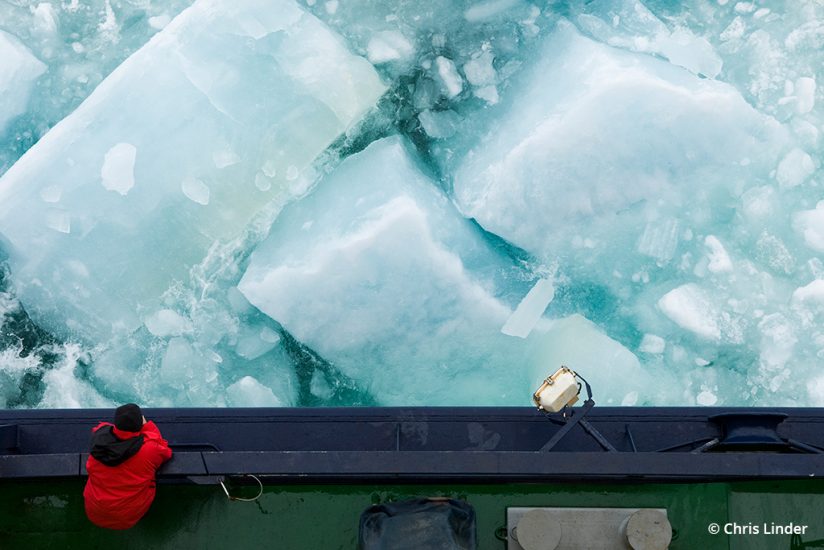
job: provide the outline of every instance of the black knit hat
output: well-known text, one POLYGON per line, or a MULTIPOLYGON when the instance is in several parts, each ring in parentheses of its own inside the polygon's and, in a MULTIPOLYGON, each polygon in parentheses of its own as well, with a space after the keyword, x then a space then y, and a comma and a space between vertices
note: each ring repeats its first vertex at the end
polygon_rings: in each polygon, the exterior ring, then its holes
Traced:
POLYGON ((138 432, 141 430, 143 423, 143 417, 141 409, 137 404, 131 403, 120 406, 116 409, 114 417, 114 426, 120 430, 131 432, 138 432))

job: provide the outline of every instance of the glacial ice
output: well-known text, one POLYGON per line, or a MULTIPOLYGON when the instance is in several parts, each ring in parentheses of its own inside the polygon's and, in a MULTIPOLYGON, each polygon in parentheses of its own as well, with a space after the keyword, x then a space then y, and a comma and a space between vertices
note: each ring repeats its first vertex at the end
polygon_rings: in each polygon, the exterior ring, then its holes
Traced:
POLYGON ((525 404, 540 380, 563 363, 582 372, 601 404, 820 405, 824 397, 820 360, 824 353, 824 202, 822 196, 824 6, 816 0, 744 2, 593 0, 549 4, 518 0, 280 1, 276 11, 261 3, 201 0, 178 17, 191 0, 0 3, 0 32, 29 54, 29 80, 0 95, 0 120, 12 97, 19 98, 0 136, 0 175, 31 146, 0 187, 0 406, 109 406, 129 399, 152 405, 525 404))
POLYGON ((337 36, 292 2, 225 2, 201 0, 171 22, 151 41, 117 68, 77 110, 55 127, 0 179, 0 233, 8 240, 18 296, 33 320, 54 334, 99 344, 119 332, 133 332, 160 307, 159 298, 174 282, 187 280, 189 269, 200 262, 214 242, 235 239, 264 205, 300 193, 298 177, 333 140, 369 110, 385 89, 367 60, 352 55, 337 36), (256 174, 263 174, 269 184, 265 191, 253 183, 256 174))

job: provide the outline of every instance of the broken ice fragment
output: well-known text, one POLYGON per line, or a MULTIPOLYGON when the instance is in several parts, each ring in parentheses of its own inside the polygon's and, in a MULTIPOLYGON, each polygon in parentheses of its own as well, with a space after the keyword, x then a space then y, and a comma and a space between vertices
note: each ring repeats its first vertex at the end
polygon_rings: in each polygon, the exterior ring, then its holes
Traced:
POLYGON ((818 129, 815 125, 806 120, 796 118, 791 121, 791 126, 795 135, 799 140, 800 145, 809 150, 816 150, 818 147, 820 133, 818 129))
POLYGON ((438 56, 435 60, 438 75, 447 93, 447 97, 451 98, 461 93, 463 86, 463 81, 453 61, 442 56, 438 56))
POLYGON ((703 406, 712 406, 716 404, 718 400, 717 396, 713 393, 706 390, 699 393, 696 397, 696 401, 698 405, 703 406))
POLYGON ((484 100, 491 105, 498 103, 499 99, 499 95, 496 86, 491 85, 477 88, 473 91, 473 95, 479 98, 484 100))
POLYGON ((812 378, 806 382, 807 393, 810 400, 810 404, 813 406, 820 406, 824 405, 824 375, 819 375, 812 378))
POLYGON ((639 396, 637 391, 632 391, 627 393, 621 402, 621 406, 635 406, 638 400, 638 396, 639 396))
POLYGON ((284 402, 274 394, 272 390, 251 376, 245 376, 226 388, 227 402, 230 406, 263 407, 280 407, 289 404, 284 402))
POLYGON ((317 368, 313 373, 310 385, 310 392, 315 396, 321 399, 329 399, 334 393, 326 378, 317 368))
POLYGON ((144 324, 151 334, 159 337, 178 336, 192 329, 189 321, 175 311, 167 309, 161 309, 147 316, 144 320, 144 324))
POLYGON ((242 357, 251 360, 258 358, 273 349, 280 340, 279 336, 268 328, 261 330, 255 327, 243 327, 238 335, 235 347, 235 352, 242 357))
POLYGON ((678 28, 667 37, 661 34, 657 37, 653 48, 658 49, 670 62, 683 67, 697 74, 713 78, 719 74, 723 64, 721 58, 717 55, 712 46, 705 38, 695 36, 689 29, 678 28))
POLYGON ((740 16, 736 16, 730 23, 721 33, 719 37, 722 42, 733 40, 741 39, 746 31, 746 24, 740 16))
POLYGON ((666 347, 666 341, 659 336, 652 334, 644 334, 641 342, 639 345, 638 350, 645 353, 656 354, 662 354, 666 347))
POLYGON ((701 288, 694 284, 689 283, 674 289, 663 296, 658 302, 658 307, 672 321, 684 329, 694 333, 699 336, 711 340, 721 340, 721 331, 715 307, 709 297, 701 288))
POLYGON ((733 267, 731 260, 722 243, 713 235, 708 235, 705 239, 705 245, 709 250, 708 254, 709 262, 707 266, 708 270, 714 273, 719 273, 732 271, 733 267))
POLYGON ((263 341, 269 343, 276 344, 280 342, 281 338, 279 334, 273 330, 267 327, 263 327, 259 333, 259 338, 263 341))
POLYGON ((504 334, 521 338, 526 338, 535 326, 554 297, 555 289, 552 279, 540 279, 530 290, 500 330, 504 334))
POLYGON ((778 181, 780 188, 788 188, 797 186, 803 183, 815 170, 815 165, 810 155, 797 147, 785 155, 779 164, 776 173, 776 180, 778 181))
POLYGON ((171 22, 171 18, 166 14, 162 14, 157 16, 151 17, 148 20, 149 26, 155 29, 161 30, 171 22))
POLYGON ((170 340, 160 366, 157 384, 177 393, 175 402, 183 406, 220 406, 221 402, 216 399, 217 390, 217 361, 182 337, 175 337, 170 340))
POLYGON ((497 74, 493 66, 494 55, 489 51, 485 51, 469 60, 463 67, 467 80, 474 86, 483 86, 496 83, 497 78, 497 74))
POLYGON ((801 234, 808 247, 820 252, 824 252, 824 201, 819 201, 814 210, 810 210, 799 212, 793 215, 793 226, 796 232, 801 234))
POLYGON ((435 139, 448 138, 455 134, 458 125, 460 121, 460 117, 453 111, 433 111, 428 110, 421 112, 418 116, 419 120, 426 134, 435 139))
POLYGON ((367 50, 367 56, 370 62, 377 64, 400 60, 410 57, 414 52, 414 47, 404 35, 397 31, 381 31, 375 33, 368 43, 367 50))
POLYGON ((810 325, 816 322, 824 313, 824 280, 820 279, 816 279, 810 283, 793 291, 791 299, 791 304, 795 312, 805 324, 810 325))
POLYGON ((824 280, 818 279, 805 286, 797 289, 793 293, 793 301, 800 302, 808 302, 824 304, 824 280))
POLYGON ((794 258, 782 240, 775 236, 765 232, 761 234, 756 244, 756 259, 764 263, 770 268, 777 273, 788 275, 793 272, 795 262, 794 258))
POLYGON ((796 105, 796 112, 800 114, 809 113, 813 109, 815 102, 816 82, 814 78, 808 77, 801 77, 796 80, 795 87, 795 92, 797 100, 796 105))
POLYGON ((761 365, 773 370, 777 368, 783 368, 792 356, 794 348, 798 341, 792 325, 784 315, 776 313, 764 317, 758 324, 758 329, 761 334, 761 339, 759 347, 761 365))
POLYGON ((662 262, 666 262, 672 259, 679 242, 679 231, 680 225, 677 219, 665 219, 647 223, 637 245, 638 252, 657 259, 662 262))

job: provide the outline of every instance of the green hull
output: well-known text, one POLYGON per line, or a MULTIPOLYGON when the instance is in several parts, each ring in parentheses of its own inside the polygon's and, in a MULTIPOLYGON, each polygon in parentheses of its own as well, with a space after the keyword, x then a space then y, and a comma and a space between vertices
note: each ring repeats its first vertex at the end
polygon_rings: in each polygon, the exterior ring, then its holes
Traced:
MULTIPOLYGON (((507 544, 498 538, 506 523, 506 508, 512 506, 666 508, 674 533, 670 549, 727 549, 768 550, 813 547, 799 544, 799 536, 762 534, 714 535, 709 532, 710 524, 758 525, 785 524, 808 525, 800 541, 807 542, 824 538, 824 480, 772 481, 688 484, 574 484, 408 485, 266 485, 262 497, 256 502, 230 502, 219 486, 160 485, 153 508, 135 528, 125 532, 104 531, 90 524, 83 513, 82 480, 0 481, 0 549, 76 548, 149 549, 224 549, 273 548, 280 550, 351 550, 356 548, 360 513, 372 504, 418 496, 448 496, 468 501, 476 510, 479 550, 504 550, 507 544)), ((235 487, 238 496, 255 496, 258 487, 235 487)))

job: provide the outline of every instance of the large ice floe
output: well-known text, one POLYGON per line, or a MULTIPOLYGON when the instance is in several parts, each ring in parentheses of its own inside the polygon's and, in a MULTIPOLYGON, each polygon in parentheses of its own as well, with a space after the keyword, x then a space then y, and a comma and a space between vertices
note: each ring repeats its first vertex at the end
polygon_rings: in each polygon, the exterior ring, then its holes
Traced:
POLYGON ((800 320, 787 306, 793 286, 819 274, 799 268, 787 245, 816 265, 817 209, 788 214, 818 167, 812 157, 797 145, 799 138, 774 118, 755 110, 734 87, 649 56, 613 48, 581 35, 573 25, 562 21, 542 45, 540 60, 522 74, 520 84, 487 134, 478 139, 462 136, 455 141, 467 152, 455 163, 452 179, 456 201, 464 215, 476 219, 484 228, 545 261, 559 261, 572 286, 592 285, 622 304, 605 322, 624 342, 647 356, 650 365, 660 361, 689 374, 681 383, 689 388, 691 375, 713 386, 737 386, 728 399, 750 399, 772 391, 771 399, 789 402, 804 391, 802 379, 792 376, 791 355, 800 371, 809 373, 813 366, 800 350, 789 353, 800 320), (778 201, 785 205, 778 218, 768 219, 778 201), (762 341, 755 350, 743 344, 754 339, 762 341), (746 248, 757 251, 750 260, 746 248), (796 275, 794 283, 781 276, 796 275))
POLYGON ((824 8, 819 0, 741 2, 594 0, 547 3, 524 0, 276 0, 202 0, 0 3, 0 406, 108 406, 128 399, 155 406, 211 406, 525 404, 543 377, 565 363, 591 382, 597 402, 617 405, 821 405, 824 401, 824 204, 822 171, 824 8))
POLYGON ((472 266, 484 271, 503 270, 505 264, 419 169, 398 138, 388 138, 347 159, 306 198, 288 207, 276 220, 266 241, 256 248, 239 288, 251 303, 281 323, 283 327, 388 404, 459 403, 477 399, 494 403, 513 401, 513 382, 523 376, 523 355, 515 353, 506 336, 498 332, 510 312, 507 306, 496 298, 491 278, 471 271, 472 266))
MULTIPOLYGON (((543 324, 524 339, 501 333, 513 311, 499 296, 507 281, 507 259, 485 242, 477 228, 464 219, 424 173, 398 138, 385 138, 344 161, 311 195, 287 207, 275 222, 267 239, 257 247, 239 287, 249 301, 283 325, 288 331, 387 404, 502 404, 519 402, 546 373, 547 366, 559 361, 599 371, 592 377, 605 386, 609 378, 617 379, 606 395, 612 398, 642 373, 636 357, 584 320, 543 324), (564 342, 570 348, 563 354, 556 347, 564 342)), ((539 316, 552 296, 537 296, 539 316)))
POLYGON ((186 279, 189 269, 203 259, 214 241, 236 238, 265 203, 290 196, 304 171, 331 142, 370 109, 385 89, 366 60, 351 55, 339 38, 292 2, 213 2, 206 0, 192 6, 110 75, 79 108, 57 126, 6 173, 0 185, 0 231, 8 241, 19 296, 31 317, 55 334, 99 342, 120 329, 134 331, 159 309, 158 299, 174 281, 186 279))
POLYGON ((685 227, 717 221, 717 212, 749 182, 765 177, 775 165, 786 141, 785 130, 775 121, 755 111, 731 85, 705 79, 660 60, 609 47, 582 36, 571 24, 563 21, 542 46, 540 61, 530 68, 523 87, 513 95, 508 111, 494 124, 494 128, 464 158, 454 174, 454 193, 463 213, 475 219, 488 230, 543 258, 561 257, 586 264, 588 256, 600 269, 611 254, 626 254, 626 249, 617 247, 638 240, 642 253, 666 261, 672 258, 679 235, 675 223, 685 227))
MULTIPOLYGON (((238 239, 257 213, 267 204, 282 202, 299 193, 303 174, 318 155, 372 107, 385 89, 369 62, 350 53, 340 38, 293 2, 223 2, 202 0, 180 15, 111 74, 77 110, 55 127, 4 175, 0 184, 0 233, 5 237, 17 294, 33 321, 53 334, 94 346, 145 327, 156 336, 179 337, 187 331, 185 321, 175 322, 173 312, 165 313, 162 297, 173 285, 188 281, 191 269, 202 262, 216 243, 238 239)), ((201 352, 186 341, 172 340, 162 374, 180 389, 191 381, 213 378, 201 352)))

